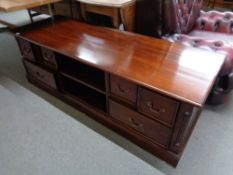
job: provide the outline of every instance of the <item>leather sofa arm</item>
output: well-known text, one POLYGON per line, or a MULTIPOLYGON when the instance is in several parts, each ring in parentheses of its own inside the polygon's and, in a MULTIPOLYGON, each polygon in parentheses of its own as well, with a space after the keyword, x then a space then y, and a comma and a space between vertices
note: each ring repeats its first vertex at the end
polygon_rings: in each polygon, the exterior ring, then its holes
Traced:
POLYGON ((227 12, 209 11, 207 12, 201 11, 199 16, 196 21, 195 29, 210 31, 214 32, 227 33, 233 33, 233 12, 227 12))

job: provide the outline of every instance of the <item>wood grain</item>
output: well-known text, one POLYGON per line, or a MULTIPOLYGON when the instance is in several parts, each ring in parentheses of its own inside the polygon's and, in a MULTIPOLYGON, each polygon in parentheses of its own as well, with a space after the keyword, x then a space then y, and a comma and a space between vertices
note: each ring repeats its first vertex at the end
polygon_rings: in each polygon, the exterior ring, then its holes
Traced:
POLYGON ((225 59, 225 55, 218 54, 186 46, 131 33, 83 24, 69 19, 56 21, 55 24, 40 24, 31 28, 27 26, 27 30, 17 31, 15 32, 21 32, 21 37, 66 55, 74 59, 98 68, 112 74, 117 75, 135 83, 142 85, 150 89, 173 98, 201 107, 203 106, 208 95, 213 85, 215 79, 225 59))

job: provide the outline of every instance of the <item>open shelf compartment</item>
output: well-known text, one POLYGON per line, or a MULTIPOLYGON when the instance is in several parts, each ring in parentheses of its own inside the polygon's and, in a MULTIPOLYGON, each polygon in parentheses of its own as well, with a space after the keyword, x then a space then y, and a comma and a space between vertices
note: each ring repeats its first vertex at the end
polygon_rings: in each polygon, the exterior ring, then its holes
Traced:
POLYGON ((63 55, 59 55, 61 54, 57 55, 58 59, 58 66, 61 72, 65 75, 72 77, 81 83, 82 83, 90 87, 92 87, 95 89, 97 89, 103 92, 105 92, 105 72, 102 71, 95 68, 82 63, 75 60, 73 60, 63 55))
POLYGON ((100 111, 106 113, 107 109, 106 104, 106 97, 105 95, 86 86, 78 82, 74 81, 71 79, 61 75, 60 78, 61 89, 65 95, 67 95, 75 100, 82 101, 82 102, 88 104, 86 105, 90 105, 100 111))

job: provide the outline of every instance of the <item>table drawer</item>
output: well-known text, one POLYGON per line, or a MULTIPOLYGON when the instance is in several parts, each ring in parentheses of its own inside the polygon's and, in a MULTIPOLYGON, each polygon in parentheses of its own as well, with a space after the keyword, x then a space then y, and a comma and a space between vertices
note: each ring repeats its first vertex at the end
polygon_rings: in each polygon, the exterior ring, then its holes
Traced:
POLYGON ((51 72, 48 72, 48 71, 41 68, 25 60, 24 59, 24 63, 27 70, 29 74, 40 81, 53 88, 57 89, 57 88, 54 76, 51 72))
POLYGON ((179 103, 176 101, 169 98, 143 88, 142 88, 140 92, 140 96, 138 110, 144 114, 145 114, 161 121, 171 126, 172 125, 173 125, 176 114, 178 109, 179 103))
POLYGON ((124 98, 124 99, 129 101, 133 103, 136 103, 137 93, 137 85, 119 77, 112 75, 110 75, 110 93, 119 97, 124 98))
POLYGON ((139 132, 145 136, 153 140, 153 141, 166 147, 168 145, 170 133, 170 128, 167 127, 142 115, 138 113, 111 100, 109 101, 110 115, 110 116, 117 120, 122 122, 126 124, 128 126, 135 129, 135 130, 139 132))
POLYGON ((54 52, 50 50, 45 48, 41 48, 41 51, 42 61, 46 63, 47 64, 48 64, 54 67, 57 67, 57 64, 54 52))
POLYGON ((32 61, 35 61, 35 57, 33 51, 33 49, 31 43, 27 41, 22 39, 18 39, 18 43, 21 51, 21 54, 26 58, 32 61))

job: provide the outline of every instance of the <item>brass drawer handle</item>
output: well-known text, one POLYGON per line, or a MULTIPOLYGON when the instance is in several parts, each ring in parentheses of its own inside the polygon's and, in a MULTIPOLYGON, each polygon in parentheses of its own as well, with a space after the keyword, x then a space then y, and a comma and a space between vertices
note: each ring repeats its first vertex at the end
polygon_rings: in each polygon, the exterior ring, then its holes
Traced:
POLYGON ((22 49, 24 53, 30 53, 31 52, 31 48, 27 46, 23 46, 22 49))
POLYGON ((131 125, 135 128, 143 128, 144 125, 141 123, 137 123, 133 118, 129 118, 129 121, 131 125))
POLYGON ((48 52, 43 52, 43 56, 45 60, 51 60, 53 58, 53 54, 48 52))
POLYGON ((160 112, 164 112, 163 113, 167 111, 163 108, 159 109, 154 107, 153 104, 153 102, 149 101, 147 102, 147 106, 152 113, 159 114, 160 112))
POLYGON ((117 89, 118 87, 118 89, 121 93, 125 94, 129 93, 129 89, 125 90, 127 89, 123 89, 118 83, 117 89))
POLYGON ((43 76, 40 72, 36 72, 37 77, 40 79, 44 79, 44 74, 43 76))

